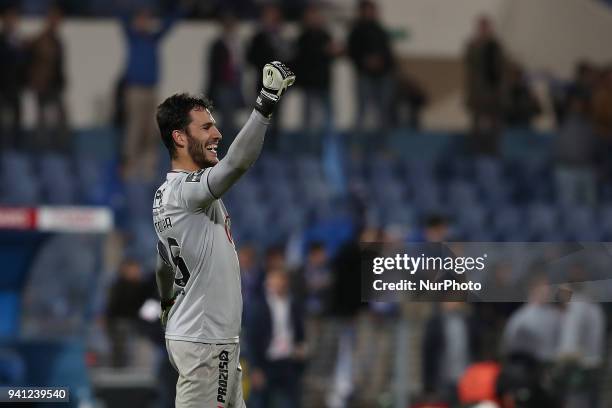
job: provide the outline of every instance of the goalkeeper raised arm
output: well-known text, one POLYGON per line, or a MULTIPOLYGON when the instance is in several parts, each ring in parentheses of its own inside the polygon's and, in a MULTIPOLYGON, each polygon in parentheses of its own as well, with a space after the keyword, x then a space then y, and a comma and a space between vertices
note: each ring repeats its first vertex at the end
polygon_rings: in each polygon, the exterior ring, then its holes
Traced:
POLYGON ((185 94, 176 94, 168 98, 157 109, 157 120, 162 139, 171 156, 172 166, 164 182, 155 193, 153 204, 153 220, 158 239, 158 263, 156 275, 161 298, 162 316, 168 353, 171 363, 179 373, 176 401, 176 407, 244 407, 241 389, 241 369, 239 363, 239 334, 241 325, 242 305, 239 265, 230 228, 230 217, 220 197, 243 175, 259 156, 270 117, 283 94, 296 81, 293 72, 282 63, 275 61, 265 65, 262 75, 263 86, 256 100, 253 112, 231 145, 225 157, 219 160, 216 150, 222 139, 211 111, 211 104, 205 99, 185 94))

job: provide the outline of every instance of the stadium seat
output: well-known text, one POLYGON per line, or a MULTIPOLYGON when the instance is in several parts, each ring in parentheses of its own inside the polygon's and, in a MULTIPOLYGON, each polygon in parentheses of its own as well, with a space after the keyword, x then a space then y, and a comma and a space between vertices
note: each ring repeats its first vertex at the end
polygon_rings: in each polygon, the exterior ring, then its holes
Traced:
POLYGON ((76 170, 75 175, 78 193, 81 203, 93 205, 100 205, 105 203, 106 197, 104 186, 104 177, 102 165, 95 159, 90 157, 77 157, 75 161, 75 166, 76 170))
POLYGON ((41 182, 41 187, 45 203, 57 205, 63 205, 76 204, 77 200, 77 189, 70 162, 66 156, 55 154, 48 154, 41 157, 39 161, 39 178, 41 182))
POLYGON ((529 206, 526 213, 527 223, 531 236, 535 240, 548 241, 555 240, 553 241, 559 240, 561 233, 557 223, 559 222, 557 211, 553 206, 535 203, 529 206))
POLYGON ((475 187, 472 183, 465 181, 452 181, 448 186, 446 200, 449 204, 453 206, 464 207, 474 205, 478 202, 478 196, 477 191, 475 187))
POLYGON ((515 237, 519 235, 519 230, 527 228, 523 223, 523 215, 519 208, 510 205, 499 208, 494 208, 491 213, 491 221, 492 229, 500 238, 498 239, 506 241, 510 237, 515 237))
POLYGON ((461 207, 454 217, 458 228, 462 232, 482 231, 486 228, 487 216, 488 215, 486 209, 478 205, 473 205, 469 204, 461 207))
POLYGON ((0 158, 0 201, 3 205, 20 206, 35 205, 39 203, 40 199, 40 190, 38 181, 34 173, 29 157, 22 153, 14 151, 6 151, 1 153, 0 158))
POLYGON ((598 240, 600 236, 600 229, 596 221, 594 211, 591 207, 582 206, 580 207, 573 207, 562 209, 560 216, 560 223, 563 230, 568 238, 576 240, 598 240))

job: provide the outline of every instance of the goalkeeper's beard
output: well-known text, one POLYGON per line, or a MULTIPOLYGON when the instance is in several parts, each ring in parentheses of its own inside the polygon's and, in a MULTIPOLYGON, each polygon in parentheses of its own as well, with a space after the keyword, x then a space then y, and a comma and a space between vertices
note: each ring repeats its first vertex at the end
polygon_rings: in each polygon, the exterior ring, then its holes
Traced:
POLYGON ((192 160, 197 166, 201 168, 205 168, 214 166, 217 162, 217 160, 209 160, 206 156, 206 152, 204 148, 204 144, 200 142, 190 135, 189 129, 186 129, 186 134, 188 141, 188 147, 187 151, 189 155, 192 160))

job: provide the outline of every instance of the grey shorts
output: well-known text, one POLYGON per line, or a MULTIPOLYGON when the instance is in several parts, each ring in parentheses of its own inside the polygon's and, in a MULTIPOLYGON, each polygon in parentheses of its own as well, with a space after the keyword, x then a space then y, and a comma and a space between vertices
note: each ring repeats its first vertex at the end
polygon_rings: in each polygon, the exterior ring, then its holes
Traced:
POLYGON ((209 344, 165 339, 170 361, 179 374, 176 389, 176 408, 245 408, 242 390, 242 370, 239 363, 240 349, 239 344, 209 344))

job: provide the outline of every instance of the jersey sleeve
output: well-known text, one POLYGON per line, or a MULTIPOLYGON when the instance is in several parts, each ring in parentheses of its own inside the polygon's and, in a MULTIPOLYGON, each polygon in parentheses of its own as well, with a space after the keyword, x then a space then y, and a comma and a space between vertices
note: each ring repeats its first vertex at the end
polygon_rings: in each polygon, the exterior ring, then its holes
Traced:
POLYGON ((195 172, 189 173, 181 183, 180 196, 187 208, 203 208, 209 205, 218 198, 212 192, 209 183, 209 176, 211 168, 202 169, 195 172))

